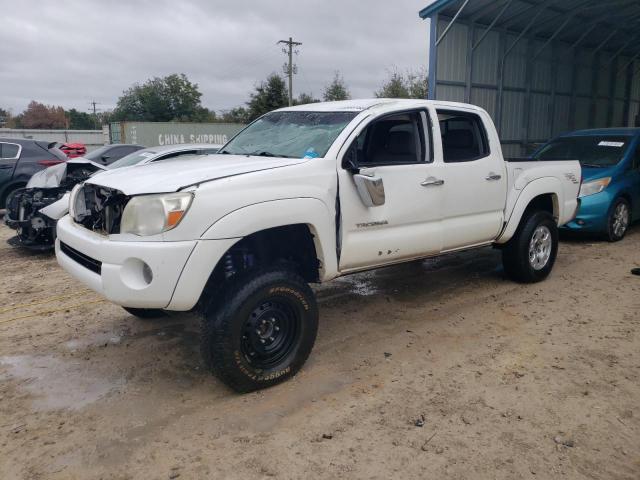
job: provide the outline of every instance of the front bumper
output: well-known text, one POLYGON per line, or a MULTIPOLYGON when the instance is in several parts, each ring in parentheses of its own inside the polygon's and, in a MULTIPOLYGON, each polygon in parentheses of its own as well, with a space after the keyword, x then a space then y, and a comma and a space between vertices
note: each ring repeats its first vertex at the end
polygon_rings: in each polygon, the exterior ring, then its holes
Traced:
POLYGON ((579 208, 576 217, 570 222, 560 228, 566 231, 578 231, 592 233, 597 233, 606 232, 608 227, 607 222, 610 207, 615 197, 613 196, 606 189, 602 192, 581 198, 579 208))
POLYGON ((126 241, 114 241, 74 223, 69 216, 65 216, 57 224, 56 256, 60 266, 81 282, 113 302, 122 306, 137 308, 157 308, 182 311, 189 310, 195 306, 210 275, 218 261, 237 239, 215 240, 196 240, 172 242, 126 241))

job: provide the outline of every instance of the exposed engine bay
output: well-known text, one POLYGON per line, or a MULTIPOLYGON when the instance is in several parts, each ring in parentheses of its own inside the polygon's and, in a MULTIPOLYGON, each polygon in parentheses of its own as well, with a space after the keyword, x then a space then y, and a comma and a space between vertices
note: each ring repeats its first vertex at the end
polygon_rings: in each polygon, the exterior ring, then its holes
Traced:
POLYGON ((26 187, 18 190, 7 199, 7 206, 5 216, 5 223, 11 228, 16 230, 17 236, 7 241, 11 246, 24 247, 36 250, 48 250, 54 247, 56 235, 55 228, 58 219, 65 215, 68 210, 68 192, 77 184, 85 180, 95 173, 104 170, 104 167, 91 161, 78 158, 49 168, 35 174, 30 180, 26 187))
POLYGON ((120 232, 120 222, 124 209, 129 198, 120 191, 87 183, 81 188, 73 199, 74 203, 74 208, 72 214, 74 220, 88 229, 101 234, 116 234, 120 232))

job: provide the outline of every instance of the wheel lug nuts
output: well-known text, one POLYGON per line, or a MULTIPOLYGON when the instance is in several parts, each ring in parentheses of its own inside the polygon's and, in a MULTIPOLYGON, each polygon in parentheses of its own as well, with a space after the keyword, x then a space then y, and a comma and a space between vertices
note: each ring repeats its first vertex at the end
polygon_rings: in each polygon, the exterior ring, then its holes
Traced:
POLYGON ((266 340, 264 339, 260 339, 260 341, 262 344, 266 343, 266 340))
POLYGON ((270 337, 269 339, 272 343, 274 341, 274 337, 270 337))
POLYGON ((274 330, 277 331, 281 330, 280 329, 277 325, 275 327, 274 325, 274 330))

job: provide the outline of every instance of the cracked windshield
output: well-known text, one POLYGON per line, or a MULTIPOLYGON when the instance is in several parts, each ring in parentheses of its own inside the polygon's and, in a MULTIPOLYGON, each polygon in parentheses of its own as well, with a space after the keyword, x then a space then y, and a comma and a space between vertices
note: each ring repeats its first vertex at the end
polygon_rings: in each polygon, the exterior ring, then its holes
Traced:
POLYGON ((292 158, 315 158, 324 156, 333 142, 346 126, 359 112, 276 112, 268 114, 259 119, 248 127, 232 140, 218 153, 225 154, 232 154, 292 158))

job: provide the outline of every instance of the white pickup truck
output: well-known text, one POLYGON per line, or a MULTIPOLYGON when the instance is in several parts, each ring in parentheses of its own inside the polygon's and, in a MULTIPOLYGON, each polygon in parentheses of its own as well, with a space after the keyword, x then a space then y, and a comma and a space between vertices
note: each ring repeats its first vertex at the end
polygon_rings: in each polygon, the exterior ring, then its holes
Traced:
POLYGON ((505 273, 518 282, 535 282, 544 279, 552 269, 558 249, 557 227, 575 218, 582 173, 578 161, 510 162, 503 160, 499 138, 488 113, 476 106, 436 101, 375 99, 305 105, 270 112, 244 129, 215 155, 125 168, 98 174, 73 189, 70 200, 70 214, 57 223, 56 257, 61 266, 86 285, 138 317, 151 317, 165 310, 202 312, 202 353, 207 366, 228 385, 241 392, 267 387, 294 375, 310 355, 318 327, 318 309, 309 283, 325 282, 347 274, 470 248, 492 246, 502 249, 505 273))

